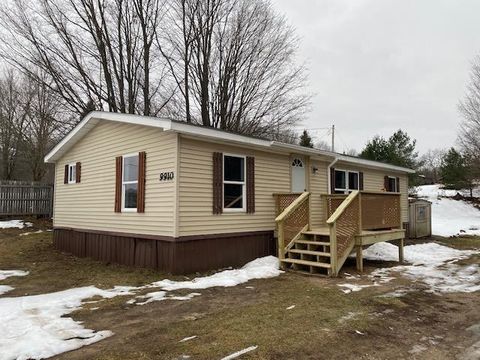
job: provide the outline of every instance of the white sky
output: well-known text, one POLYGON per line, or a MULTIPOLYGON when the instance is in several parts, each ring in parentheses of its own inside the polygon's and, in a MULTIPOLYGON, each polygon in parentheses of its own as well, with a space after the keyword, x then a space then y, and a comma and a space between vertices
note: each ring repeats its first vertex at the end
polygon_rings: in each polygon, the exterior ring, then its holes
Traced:
MULTIPOLYGON (((310 91, 314 94, 312 110, 302 128, 322 128, 335 124, 337 130, 336 151, 351 149, 361 150, 367 140, 378 134, 388 137, 397 129, 401 128, 417 139, 417 149, 422 153, 431 148, 441 148, 454 145, 461 116, 457 109, 458 102, 464 95, 472 60, 480 51, 480 0, 272 0, 276 10, 285 15, 296 29, 301 41, 299 45, 299 60, 305 62, 309 70, 310 91)), ((315 132, 318 140, 326 134, 325 130, 315 132)))

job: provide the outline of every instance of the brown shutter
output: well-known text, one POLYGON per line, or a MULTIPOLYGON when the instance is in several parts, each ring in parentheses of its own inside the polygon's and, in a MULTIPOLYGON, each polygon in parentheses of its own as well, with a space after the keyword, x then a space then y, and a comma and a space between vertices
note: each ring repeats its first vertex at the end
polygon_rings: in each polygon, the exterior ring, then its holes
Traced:
POLYGON ((64 172, 64 184, 68 184, 68 179, 69 165, 67 165, 69 164, 65 165, 64 172))
POLYGON ((139 155, 138 179, 137 196, 137 213, 145 213, 145 195, 146 173, 146 152, 140 152, 139 155))
POLYGON ((115 188, 115 212, 119 213, 121 212, 122 204, 122 176, 123 156, 118 156, 120 157, 116 157, 116 167, 115 188))
POLYGON ((80 183, 81 181, 81 164, 82 163, 78 162, 76 164, 76 183, 80 183))
POLYGON ((389 186, 389 178, 388 176, 384 176, 384 187, 385 191, 389 192, 390 191, 389 186))
POLYGON ((359 172, 359 190, 362 191, 364 190, 364 179, 363 172, 359 172))
POLYGON ((246 192, 247 196, 246 209, 247 213, 255 213, 255 161, 254 157, 247 157, 246 160, 246 192))
POLYGON ((221 214, 223 210, 223 203, 222 205, 223 199, 223 154, 216 151, 213 155, 213 214, 221 214))
POLYGON ((330 171, 330 193, 333 194, 335 193, 335 168, 331 168, 330 171))
POLYGON ((396 192, 400 192, 400 179, 398 176, 396 179, 396 192))

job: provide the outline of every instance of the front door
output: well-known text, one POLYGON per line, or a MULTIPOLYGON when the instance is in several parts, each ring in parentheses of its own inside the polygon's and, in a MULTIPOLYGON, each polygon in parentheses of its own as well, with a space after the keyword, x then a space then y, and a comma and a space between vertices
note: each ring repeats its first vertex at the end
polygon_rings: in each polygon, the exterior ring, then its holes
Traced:
POLYGON ((291 188, 292 192, 304 192, 306 189, 306 169, 305 162, 304 158, 300 157, 293 157, 291 164, 291 188))

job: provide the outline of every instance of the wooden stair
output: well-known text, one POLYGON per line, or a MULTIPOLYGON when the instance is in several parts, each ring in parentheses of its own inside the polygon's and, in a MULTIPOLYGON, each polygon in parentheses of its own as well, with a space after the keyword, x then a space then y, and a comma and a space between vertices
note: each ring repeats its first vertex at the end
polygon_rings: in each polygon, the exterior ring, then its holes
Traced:
POLYGON ((292 242, 291 246, 286 251, 285 257, 282 261, 282 265, 284 269, 312 274, 329 275, 331 274, 331 257, 329 232, 328 228, 321 228, 303 232, 302 232, 300 236, 292 242))

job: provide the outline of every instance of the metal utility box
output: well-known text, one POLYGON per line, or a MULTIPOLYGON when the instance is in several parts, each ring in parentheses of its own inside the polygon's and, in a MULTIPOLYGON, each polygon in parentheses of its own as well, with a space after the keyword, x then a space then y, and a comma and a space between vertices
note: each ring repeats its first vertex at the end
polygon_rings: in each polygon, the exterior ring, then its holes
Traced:
POLYGON ((409 202, 409 238, 419 238, 431 236, 432 232, 431 211, 431 202, 423 199, 410 199, 409 202))

